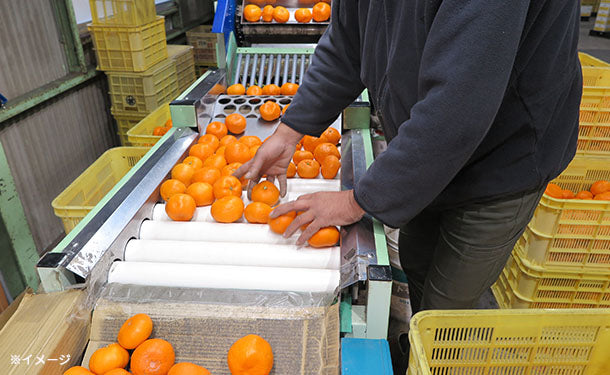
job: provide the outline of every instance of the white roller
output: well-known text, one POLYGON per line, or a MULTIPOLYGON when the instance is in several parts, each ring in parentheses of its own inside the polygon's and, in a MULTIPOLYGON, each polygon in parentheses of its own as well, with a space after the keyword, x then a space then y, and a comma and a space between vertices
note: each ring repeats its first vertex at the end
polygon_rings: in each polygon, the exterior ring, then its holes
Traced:
POLYGON ((278 244, 294 245, 299 235, 299 232, 289 238, 285 238, 281 235, 275 233, 270 230, 268 225, 264 224, 234 223, 229 224, 202 222, 188 222, 156 221, 144 221, 141 226, 139 238, 145 240, 167 240, 190 241, 226 242, 228 241, 240 243, 255 243, 278 244))
POLYGON ((125 251, 125 261, 132 262, 188 263, 193 264, 224 265, 274 267, 310 268, 315 269, 340 269, 340 252, 339 247, 320 249, 304 248, 300 249, 293 245, 277 245, 246 243, 191 241, 130 240, 127 245, 125 251))
POLYGON ((287 192, 290 193, 295 192, 312 193, 322 191, 340 191, 340 180, 336 179, 327 180, 325 179, 289 179, 287 185, 287 192))
POLYGON ((110 269, 107 282, 113 283, 175 287, 234 289, 287 291, 302 292, 334 292, 339 284, 340 273, 336 270, 318 269, 262 267, 216 265, 202 265, 167 263, 124 262, 115 262, 110 269))
MULTIPOLYGON (((215 222, 211 215, 211 206, 206 206, 202 207, 197 207, 193 217, 190 221, 207 222, 215 222)), ((156 204, 153 210, 152 220, 167 221, 172 221, 167 214, 165 210, 165 203, 156 204)), ((281 199, 281 203, 284 203, 295 200, 305 193, 292 193, 286 195, 286 197, 281 199)), ((246 206, 249 202, 244 194, 242 197, 246 206)), ((246 221, 243 217, 236 222, 240 223, 245 223, 246 221)))

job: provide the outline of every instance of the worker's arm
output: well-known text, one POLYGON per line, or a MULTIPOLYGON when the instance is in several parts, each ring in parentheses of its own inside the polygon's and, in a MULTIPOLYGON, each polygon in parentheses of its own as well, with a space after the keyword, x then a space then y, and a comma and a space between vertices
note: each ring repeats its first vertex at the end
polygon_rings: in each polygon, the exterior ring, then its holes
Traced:
POLYGON ((312 57, 312 62, 307 71, 302 83, 282 120, 287 125, 302 134, 318 136, 337 118, 341 111, 353 102, 363 90, 364 86, 360 79, 360 58, 358 10, 358 6, 350 1, 333 1, 332 6, 331 23, 327 30, 321 38, 312 57))
POLYGON ((489 130, 496 116, 506 91, 521 37, 530 1, 526 0, 507 1, 503 0, 445 0, 441 4, 433 23, 423 53, 419 83, 422 99, 412 107, 410 119, 401 125, 397 135, 389 144, 387 150, 377 158, 355 188, 355 198, 362 208, 388 225, 397 227, 407 222, 436 198, 457 174, 473 154, 489 130))

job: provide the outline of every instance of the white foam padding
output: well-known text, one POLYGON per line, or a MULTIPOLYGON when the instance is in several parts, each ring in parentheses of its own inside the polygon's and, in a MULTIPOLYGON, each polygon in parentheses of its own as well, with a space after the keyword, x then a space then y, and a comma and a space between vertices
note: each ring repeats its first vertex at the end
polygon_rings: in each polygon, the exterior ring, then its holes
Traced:
POLYGON ((277 245, 248 243, 193 241, 130 240, 126 246, 124 260, 130 262, 186 263, 192 264, 227 265, 267 267, 282 267, 324 269, 340 269, 340 252, 339 247, 333 247, 321 249, 316 249, 307 247, 299 248, 293 245, 277 245))
POLYGON ((339 284, 340 274, 338 270, 318 269, 239 266, 190 264, 165 263, 131 262, 116 262, 111 266, 108 276, 108 282, 113 283, 155 286, 176 287, 231 289, 262 290, 305 292, 334 292, 339 284))

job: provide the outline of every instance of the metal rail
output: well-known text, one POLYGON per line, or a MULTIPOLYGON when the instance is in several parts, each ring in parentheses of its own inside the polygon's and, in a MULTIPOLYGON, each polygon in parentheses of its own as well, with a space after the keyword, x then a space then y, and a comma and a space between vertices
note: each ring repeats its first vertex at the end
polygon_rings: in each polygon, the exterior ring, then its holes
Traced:
POLYGON ((235 66, 233 83, 240 83, 246 86, 256 85, 263 86, 273 83, 279 86, 288 82, 301 84, 306 70, 309 66, 311 61, 311 54, 304 54, 256 53, 237 53, 235 66))

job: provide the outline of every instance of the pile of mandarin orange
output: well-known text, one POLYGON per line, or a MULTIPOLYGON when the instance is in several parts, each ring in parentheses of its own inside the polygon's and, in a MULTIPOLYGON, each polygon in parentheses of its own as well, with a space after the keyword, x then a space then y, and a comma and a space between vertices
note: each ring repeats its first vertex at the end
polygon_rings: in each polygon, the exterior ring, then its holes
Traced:
MULTIPOLYGON (((153 329, 153 320, 146 314, 139 313, 133 316, 124 322, 118 333, 117 342, 96 350, 89 359, 88 368, 76 366, 65 371, 63 375, 208 375, 212 374, 205 368, 190 362, 175 363, 175 352, 173 347, 168 341, 158 338, 150 339, 153 329), (124 369, 129 365, 131 373, 124 369)), ((273 354, 271 346, 266 340, 257 335, 247 335, 234 342, 227 352, 227 364, 232 375, 244 375, 255 374, 266 375, 270 373, 273 366, 273 354)))
MULTIPOLYGON (((250 0, 250 3, 257 3, 255 4, 249 4, 244 7, 244 18, 249 22, 258 22, 262 20, 263 22, 268 23, 274 21, 278 23, 287 23, 290 17, 290 13, 284 6, 274 6, 270 4, 267 5, 262 8, 261 7, 265 1, 257 0, 250 0)), ((300 23, 309 23, 312 19, 316 22, 324 22, 329 20, 331 13, 331 8, 329 4, 325 2, 318 2, 311 10, 307 8, 300 8, 295 11, 294 16, 296 21, 300 23)))
MULTIPOLYGON (((293 213, 269 220, 269 215, 273 208, 279 201, 280 190, 270 181, 263 181, 253 187, 252 194, 252 202, 246 206, 241 198, 243 189, 248 183, 245 179, 240 180, 232 175, 242 164, 252 159, 262 142, 258 137, 242 135, 238 140, 235 135, 243 134, 246 128, 246 120, 242 115, 234 113, 227 116, 224 123, 216 121, 210 123, 206 129, 206 134, 200 137, 197 143, 189 148, 189 156, 173 167, 170 178, 161 184, 160 195, 166 202, 165 209, 168 216, 175 221, 191 221, 197 207, 211 205, 211 216, 219 223, 233 223, 244 217, 250 223, 269 224, 271 230, 282 235, 297 214, 293 213)), ((297 146, 287 172, 287 177, 316 178, 321 173, 323 178, 332 179, 336 177, 341 165, 339 151, 336 146, 341 138, 341 134, 335 129, 329 126, 320 137, 305 136, 297 146)), ((327 247, 337 243, 339 235, 338 230, 333 227, 324 229, 310 239, 309 244, 314 247, 327 247)), ((265 112, 261 105, 261 115, 265 112)))
POLYGON ((166 134, 172 127, 172 118, 168 119, 164 125, 165 126, 158 126, 154 128, 153 133, 154 136, 162 136, 166 134))
POLYGON ((597 200, 610 201, 610 182, 603 180, 599 180, 592 184, 589 190, 585 190, 581 191, 576 194, 572 191, 568 189, 562 189, 558 184, 550 183, 546 186, 545 194, 556 199, 570 199, 593 200, 597 200))

